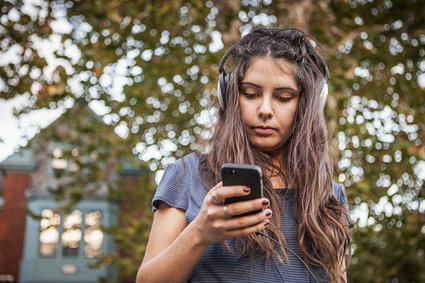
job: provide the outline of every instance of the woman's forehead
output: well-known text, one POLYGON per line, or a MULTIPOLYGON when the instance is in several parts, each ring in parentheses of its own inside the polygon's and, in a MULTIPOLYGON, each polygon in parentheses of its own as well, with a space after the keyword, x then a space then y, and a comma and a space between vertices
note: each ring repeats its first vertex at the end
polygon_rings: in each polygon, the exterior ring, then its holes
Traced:
POLYGON ((255 81, 260 80, 264 81, 266 80, 270 82, 275 80, 280 81, 284 79, 287 83, 289 79, 294 86, 296 86, 296 83, 294 75, 294 64, 291 63, 284 59, 279 59, 268 57, 257 57, 251 62, 246 71, 242 80, 251 80, 255 81))
POLYGON ((271 68, 280 70, 280 72, 288 74, 293 75, 296 68, 296 65, 283 58, 275 58, 268 56, 262 56, 260 57, 255 57, 250 63, 247 68, 245 72, 249 72, 251 70, 255 67, 257 69, 262 68, 267 69, 271 68))

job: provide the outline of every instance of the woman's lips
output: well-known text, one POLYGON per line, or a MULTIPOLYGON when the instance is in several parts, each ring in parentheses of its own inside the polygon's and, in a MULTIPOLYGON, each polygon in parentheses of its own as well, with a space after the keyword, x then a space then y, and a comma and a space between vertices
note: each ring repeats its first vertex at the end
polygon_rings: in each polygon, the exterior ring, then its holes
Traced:
POLYGON ((277 129, 270 127, 266 127, 260 126, 258 127, 252 127, 253 131, 257 134, 259 135, 266 136, 273 134, 276 130, 277 129))

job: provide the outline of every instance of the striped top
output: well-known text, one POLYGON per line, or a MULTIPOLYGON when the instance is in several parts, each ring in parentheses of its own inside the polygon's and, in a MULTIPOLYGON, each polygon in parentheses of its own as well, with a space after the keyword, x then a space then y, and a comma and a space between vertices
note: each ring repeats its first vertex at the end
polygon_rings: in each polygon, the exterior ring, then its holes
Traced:
MULTIPOLYGON (((302 262, 291 253, 287 252, 288 260, 281 264, 275 256, 265 261, 265 256, 260 253, 250 256, 238 256, 242 251, 241 245, 236 245, 234 238, 226 241, 234 252, 230 253, 222 243, 214 243, 210 245, 192 272, 190 282, 309 282, 315 282, 302 262)), ((189 154, 168 166, 162 178, 152 202, 154 212, 159 206, 160 201, 164 201, 170 206, 184 210, 187 223, 191 222, 197 216, 208 191, 201 183, 198 168, 200 156, 195 154, 189 154)), ((294 209, 291 195, 293 191, 284 189, 277 189, 282 206, 281 228, 287 242, 287 246, 303 259, 297 243, 297 225, 294 214, 294 209)), ((347 200, 342 185, 333 184, 333 190, 335 198, 343 203, 347 209, 347 200)), ((322 269, 309 266, 317 279, 323 279, 322 282, 328 282, 329 278, 322 269)))

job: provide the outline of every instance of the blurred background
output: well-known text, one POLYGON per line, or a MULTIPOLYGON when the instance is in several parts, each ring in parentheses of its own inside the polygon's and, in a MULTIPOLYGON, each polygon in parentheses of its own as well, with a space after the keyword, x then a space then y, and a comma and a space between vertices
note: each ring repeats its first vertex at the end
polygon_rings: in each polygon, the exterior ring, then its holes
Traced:
POLYGON ((335 163, 334 179, 346 187, 352 217, 356 223, 353 232, 352 260, 348 272, 349 282, 425 282, 425 202, 424 198, 425 160, 425 2, 421 0, 301 0, 297 1, 259 0, 167 0, 86 0, 0 0, 0 282, 133 282, 143 256, 152 218, 150 201, 166 165, 189 152, 205 150, 203 141, 209 138, 216 111, 215 98, 219 62, 227 47, 254 28, 263 26, 294 27, 310 32, 317 40, 327 59, 331 75, 329 83, 330 93, 325 110, 330 132, 332 153, 335 163))

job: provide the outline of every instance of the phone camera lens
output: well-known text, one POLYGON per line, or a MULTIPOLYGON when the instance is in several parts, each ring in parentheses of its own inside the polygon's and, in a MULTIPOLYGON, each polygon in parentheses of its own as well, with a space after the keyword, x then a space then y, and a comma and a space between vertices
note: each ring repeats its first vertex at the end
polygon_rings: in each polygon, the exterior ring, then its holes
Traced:
POLYGON ((233 168, 231 172, 233 174, 235 174, 236 172, 233 168))

